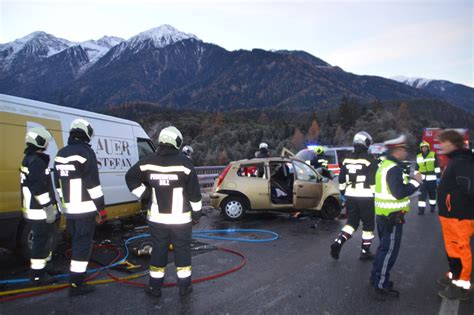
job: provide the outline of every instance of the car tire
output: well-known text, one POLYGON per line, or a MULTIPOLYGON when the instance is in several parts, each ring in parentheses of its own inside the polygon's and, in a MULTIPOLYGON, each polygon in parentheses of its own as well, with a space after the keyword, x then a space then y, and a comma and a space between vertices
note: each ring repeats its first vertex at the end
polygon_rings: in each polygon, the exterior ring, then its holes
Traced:
MULTIPOLYGON (((25 259, 29 259, 30 257, 32 242, 32 232, 31 225, 27 221, 23 221, 20 226, 17 241, 17 253, 25 259)), ((55 227, 52 240, 52 244, 51 249, 53 253, 56 250, 59 242, 57 227, 55 227)))
POLYGON ((340 215, 341 211, 341 207, 337 200, 333 198, 327 198, 325 201, 321 210, 321 217, 324 219, 329 220, 333 220, 337 218, 340 215))
POLYGON ((221 204, 221 211, 223 215, 227 220, 232 221, 236 221, 242 219, 242 218, 245 214, 246 210, 246 204, 244 200, 242 198, 234 196, 233 196, 225 198, 221 204))

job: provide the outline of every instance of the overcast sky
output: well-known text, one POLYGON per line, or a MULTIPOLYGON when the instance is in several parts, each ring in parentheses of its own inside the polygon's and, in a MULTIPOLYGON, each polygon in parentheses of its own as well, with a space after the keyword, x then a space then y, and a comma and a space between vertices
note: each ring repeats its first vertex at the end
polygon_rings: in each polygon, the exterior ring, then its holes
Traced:
POLYGON ((193 33, 206 42, 212 42, 229 50, 254 48, 304 50, 350 72, 390 77, 398 75, 413 76, 435 79, 444 79, 474 87, 474 0, 398 0, 358 1, 354 0, 334 1, 310 0, 175 0, 171 1, 149 0, 0 0, 0 43, 5 43, 39 30, 74 41, 97 39, 105 35, 119 36, 126 39, 142 31, 164 24, 169 24, 184 32, 193 33))

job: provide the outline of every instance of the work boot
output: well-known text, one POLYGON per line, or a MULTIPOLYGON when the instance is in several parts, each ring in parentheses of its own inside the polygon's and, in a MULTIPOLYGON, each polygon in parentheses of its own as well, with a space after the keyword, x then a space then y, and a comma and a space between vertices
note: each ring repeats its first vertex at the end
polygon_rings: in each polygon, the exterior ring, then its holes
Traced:
POLYGON ((91 285, 83 284, 78 285, 74 283, 72 283, 69 289, 68 295, 71 297, 82 295, 84 295, 92 292, 95 291, 95 286, 91 285))
POLYGON ((86 273, 79 273, 71 272, 70 277, 69 297, 77 296, 87 294, 92 292, 95 291, 95 287, 91 285, 87 285, 84 281, 85 277, 86 277, 86 273))
POLYGON ((372 254, 370 250, 362 250, 360 256, 359 260, 374 260, 375 256, 372 254))
POLYGON ((437 282, 438 284, 446 287, 451 285, 452 283, 452 279, 451 279, 446 275, 444 275, 444 276, 438 279, 437 282))
POLYGON ((472 293, 468 290, 462 288, 455 285, 450 285, 445 288, 445 289, 438 292, 438 295, 443 298, 445 298, 451 300, 461 300, 463 301, 468 300, 472 297, 472 293))
POLYGON ((32 270, 31 281, 36 285, 47 285, 52 284, 56 282, 56 279, 50 276, 46 271, 47 270, 41 269, 43 270, 32 270))
POLYGON ((341 231, 338 236, 335 240, 333 244, 331 245, 331 249, 330 253, 331 257, 337 260, 339 259, 340 252, 344 243, 353 236, 347 232, 341 231))
POLYGON ((189 295, 193 290, 192 286, 191 285, 184 287, 180 287, 179 290, 179 295, 182 297, 189 295))
POLYGON ((162 296, 161 288, 151 287, 152 286, 148 286, 146 287, 145 288, 145 292, 149 295, 158 298, 162 296))
POLYGON ((376 295, 381 296, 385 296, 397 298, 399 297, 400 293, 399 291, 392 288, 386 287, 388 288, 375 288, 375 291, 376 295))
POLYGON ((339 242, 335 242, 331 245, 330 249, 331 248, 330 254, 333 259, 337 260, 339 259, 340 252, 342 248, 342 244, 338 243, 339 242))

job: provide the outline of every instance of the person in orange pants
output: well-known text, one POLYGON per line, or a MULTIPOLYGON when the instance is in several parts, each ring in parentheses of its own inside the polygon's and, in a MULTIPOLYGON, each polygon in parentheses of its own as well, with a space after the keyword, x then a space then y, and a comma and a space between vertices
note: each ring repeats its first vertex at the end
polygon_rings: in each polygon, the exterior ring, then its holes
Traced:
POLYGON ((439 216, 450 270, 445 277, 437 281, 447 287, 438 293, 441 297, 449 299, 468 300, 472 295, 470 291, 471 287, 472 255, 470 241, 471 237, 474 233, 474 201, 469 197, 473 192, 470 178, 474 163, 474 153, 464 148, 464 140, 462 135, 453 130, 442 132, 439 136, 442 153, 448 155, 449 161, 442 175, 438 188, 438 200, 439 216))

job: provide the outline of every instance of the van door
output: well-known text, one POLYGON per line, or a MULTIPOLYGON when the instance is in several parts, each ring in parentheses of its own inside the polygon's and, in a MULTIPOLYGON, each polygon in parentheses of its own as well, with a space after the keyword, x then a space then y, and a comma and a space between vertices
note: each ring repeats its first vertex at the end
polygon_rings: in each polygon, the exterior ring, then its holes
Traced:
POLYGON ((295 181, 293 187, 293 202, 294 208, 299 209, 308 209, 315 208, 319 203, 322 196, 322 186, 321 177, 310 167, 306 164, 298 161, 293 161, 295 181))

